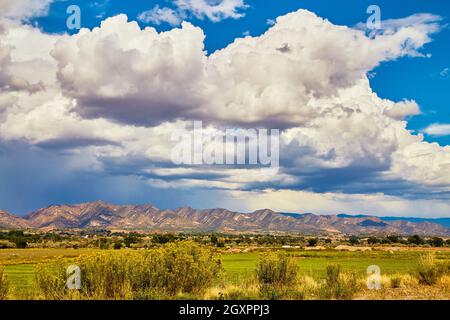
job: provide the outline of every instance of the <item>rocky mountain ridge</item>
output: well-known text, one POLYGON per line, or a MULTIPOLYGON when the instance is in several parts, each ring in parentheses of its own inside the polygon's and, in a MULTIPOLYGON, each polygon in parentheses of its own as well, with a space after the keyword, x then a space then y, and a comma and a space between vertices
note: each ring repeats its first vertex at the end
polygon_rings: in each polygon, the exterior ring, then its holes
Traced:
POLYGON ((4 211, 0 211, 0 228, 7 229, 38 229, 45 230, 98 228, 116 230, 167 231, 176 232, 203 231, 234 232, 253 232, 257 233, 278 232, 313 234, 340 234, 373 235, 390 234, 409 235, 416 234, 424 236, 450 236, 450 229, 440 224, 426 221, 420 222, 413 222, 406 220, 392 220, 386 221, 378 217, 366 216, 327 215, 280 213, 267 209, 246 213, 236 212, 221 208, 200 210, 188 207, 184 207, 174 210, 163 210, 150 205, 117 205, 99 201, 74 205, 54 205, 34 211, 24 217, 15 216, 4 211))

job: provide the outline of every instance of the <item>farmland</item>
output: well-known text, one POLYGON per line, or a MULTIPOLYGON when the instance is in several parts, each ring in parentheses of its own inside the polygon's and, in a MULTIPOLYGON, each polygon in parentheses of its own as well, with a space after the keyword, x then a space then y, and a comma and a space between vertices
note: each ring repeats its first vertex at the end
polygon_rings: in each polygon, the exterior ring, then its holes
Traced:
MULTIPOLYGON (((295 264, 300 282, 313 282, 312 287, 327 277, 327 266, 338 265, 343 274, 355 273, 362 285, 367 277, 366 271, 368 266, 375 265, 380 266, 382 279, 385 283, 383 290, 372 291, 365 289, 363 284, 353 298, 388 299, 419 298, 448 299, 450 294, 449 277, 445 276, 436 286, 424 286, 421 290, 417 290, 419 284, 412 277, 419 266, 421 259, 426 255, 432 254, 436 263, 450 263, 450 248, 435 249, 431 248, 404 248, 393 250, 386 250, 382 248, 375 248, 369 251, 343 251, 330 248, 318 250, 307 250, 303 248, 289 249, 278 247, 252 247, 251 250, 242 245, 239 250, 226 248, 213 249, 220 259, 223 270, 222 280, 195 297, 202 299, 215 299, 229 292, 229 298, 261 298, 255 276, 255 272, 262 258, 273 254, 284 253, 288 255, 295 264), (403 279, 404 284, 395 289, 391 287, 391 278, 403 279), (239 288, 246 287, 245 292, 235 291, 239 288)), ((79 249, 67 248, 34 248, 30 249, 6 249, 0 250, 0 264, 4 267, 6 276, 10 284, 9 299, 34 299, 38 298, 33 292, 36 280, 36 266, 59 261, 67 266, 81 257, 93 257, 99 254, 105 254, 116 255, 118 251, 109 249, 104 250, 83 248, 79 249)), ((121 249, 121 253, 125 254, 142 251, 150 251, 155 249, 121 249)), ((313 294, 307 297, 300 298, 321 298, 313 294)), ((279 297, 289 299, 297 297, 279 297)))
MULTIPOLYGON (((412 272, 417 266, 423 251, 400 251, 393 253, 384 251, 364 252, 359 251, 355 252, 337 251, 330 250, 313 252, 309 251, 295 251, 291 252, 298 266, 300 274, 309 275, 316 277, 324 277, 326 272, 325 267, 330 264, 340 264, 345 271, 355 271, 361 275, 365 274, 368 266, 373 265, 378 265, 384 274, 393 274, 397 273, 406 274, 412 272)), ((237 279, 242 275, 248 275, 256 268, 260 255, 264 255, 264 251, 260 253, 238 253, 230 254, 226 253, 222 255, 222 261, 230 281, 237 279)), ((442 251, 437 254, 438 259, 443 260, 450 260, 450 251, 442 251)))

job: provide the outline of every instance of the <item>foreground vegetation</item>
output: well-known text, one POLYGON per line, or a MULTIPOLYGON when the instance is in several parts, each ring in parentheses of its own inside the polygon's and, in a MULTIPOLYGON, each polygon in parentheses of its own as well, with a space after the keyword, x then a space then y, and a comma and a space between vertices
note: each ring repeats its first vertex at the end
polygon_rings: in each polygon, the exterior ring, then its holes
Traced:
POLYGON ((334 237, 306 237, 302 235, 210 234, 147 234, 112 232, 108 230, 92 230, 70 231, 64 230, 50 232, 10 231, 0 232, 0 299, 232 299, 450 299, 450 240, 436 237, 425 238, 418 236, 403 237, 394 235, 379 237, 338 236, 334 237), (80 290, 69 289, 67 283, 69 266, 77 266, 81 273, 80 290), (367 284, 368 278, 367 267, 377 265, 381 271, 378 290, 370 290, 367 284))
POLYGON ((145 249, 124 248, 120 250, 91 248, 63 249, 46 248, 36 249, 0 249, 0 299, 450 299, 450 250, 412 247, 408 247, 393 251, 391 247, 374 247, 369 252, 363 247, 353 247, 365 251, 343 251, 330 248, 291 248, 279 246, 263 246, 255 247, 246 245, 224 248, 192 241, 178 241, 155 245, 145 249), (67 268, 70 264, 80 267, 82 281, 80 290, 69 290, 67 286, 67 268), (369 290, 367 286, 367 269, 368 265, 378 265, 381 269, 380 290, 369 290))
POLYGON ((181 294, 197 297, 203 295, 208 287, 218 283, 221 277, 222 268, 218 255, 212 251, 191 242, 185 242, 176 244, 169 244, 157 249, 150 250, 106 252, 94 255, 85 256, 72 260, 71 264, 79 267, 82 275, 81 287, 77 290, 70 290, 66 284, 67 274, 67 262, 59 260, 50 263, 38 264, 35 274, 36 294, 38 298, 49 299, 141 299, 171 299, 181 294))

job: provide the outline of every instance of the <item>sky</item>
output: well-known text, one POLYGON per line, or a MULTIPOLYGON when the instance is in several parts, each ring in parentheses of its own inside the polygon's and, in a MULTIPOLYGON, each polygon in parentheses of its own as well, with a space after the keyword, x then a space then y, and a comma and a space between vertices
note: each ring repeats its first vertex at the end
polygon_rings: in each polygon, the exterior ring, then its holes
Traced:
POLYGON ((377 29, 371 29, 366 22, 373 13, 369 8, 374 2, 362 0, 282 0, 278 1, 224 0, 126 1, 0 0, 0 209, 21 215, 47 205, 102 200, 120 204, 151 203, 161 208, 175 208, 188 205, 197 208, 225 207, 232 210, 249 211, 265 208, 287 212, 338 213, 428 217, 450 216, 450 30, 449 25, 450 3, 440 0, 376 1, 382 21, 377 29), (263 128, 280 130, 280 168, 275 175, 262 175, 260 169, 251 166, 191 165, 174 164, 170 157, 174 147, 171 134, 186 127, 190 121, 202 121, 208 132, 218 132, 226 128, 263 128), (81 30, 69 27, 76 12, 67 9, 78 5, 81 30))

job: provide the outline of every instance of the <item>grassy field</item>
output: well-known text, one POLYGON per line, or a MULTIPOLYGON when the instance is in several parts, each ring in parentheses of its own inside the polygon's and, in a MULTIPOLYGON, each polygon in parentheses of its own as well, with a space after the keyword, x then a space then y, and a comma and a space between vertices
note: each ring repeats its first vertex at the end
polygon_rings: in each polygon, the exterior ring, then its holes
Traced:
MULTIPOLYGON (((344 271, 356 271, 359 275, 364 276, 369 265, 378 265, 381 269, 382 274, 404 274, 413 272, 418 264, 423 251, 401 250, 393 252, 385 251, 374 251, 358 252, 336 251, 332 250, 320 251, 291 250, 290 252, 295 258, 300 274, 318 278, 325 278, 326 266, 332 264, 339 264, 344 271)), ((41 262, 50 261, 61 258, 70 259, 82 255, 87 255, 101 251, 97 249, 6 249, 0 251, 0 264, 5 265, 5 270, 14 290, 23 290, 30 286, 34 279, 34 264, 41 262)), ((250 277, 256 268, 260 257, 268 253, 266 252, 234 253, 223 252, 221 256, 222 263, 225 270, 225 278, 228 283, 237 285, 244 279, 250 277)), ((435 250, 436 259, 450 261, 450 251, 443 251, 435 250)))
MULTIPOLYGON (((313 277, 325 277, 326 266, 332 264, 338 264, 342 266, 343 271, 354 271, 361 275, 365 274, 369 265, 378 265, 381 269, 382 274, 403 274, 412 272, 417 266, 423 251, 398 251, 391 253, 387 251, 353 252, 330 251, 313 252, 307 251, 292 251, 298 265, 300 274, 309 275, 313 277)), ((260 255, 264 255, 264 253, 224 253, 222 256, 222 262, 227 274, 227 278, 233 283, 237 284, 242 278, 251 274, 257 266, 260 255)), ((450 251, 436 251, 436 259, 450 261, 450 251)))
POLYGON ((51 260, 57 258, 70 258, 77 257, 84 254, 89 254, 94 253, 100 251, 99 249, 83 249, 61 248, 63 249, 56 248, 52 248, 48 249, 44 248, 38 248, 34 249, 28 248, 30 249, 4 249, 0 250, 0 264, 5 265, 32 264, 39 262, 51 260))
POLYGON ((97 249, 40 249, 6 249, 0 250, 0 265, 4 265, 7 277, 12 285, 12 289, 13 293, 22 292, 22 293, 32 286, 34 279, 34 269, 36 263, 44 262, 62 258, 70 260, 72 258, 87 254, 91 254, 100 251, 97 249))

